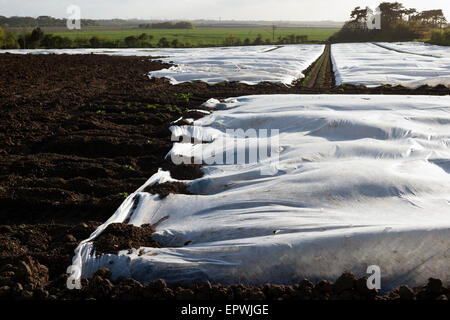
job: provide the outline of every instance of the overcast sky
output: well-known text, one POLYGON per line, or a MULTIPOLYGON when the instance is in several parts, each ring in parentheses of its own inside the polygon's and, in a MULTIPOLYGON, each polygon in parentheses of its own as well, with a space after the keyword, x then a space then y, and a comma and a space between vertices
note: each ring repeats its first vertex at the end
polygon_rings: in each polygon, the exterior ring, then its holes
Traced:
MULTIPOLYGON (((349 19, 349 12, 356 6, 368 6, 374 9, 382 1, 378 0, 0 0, 0 15, 7 16, 30 16, 49 15, 62 18, 67 16, 66 9, 70 4, 80 5, 83 18, 105 19, 114 18, 169 19, 219 19, 226 20, 230 19, 241 20, 294 20, 299 21, 326 20, 343 21, 349 19)), ((412 7, 420 10, 435 9, 442 8, 450 21, 450 0, 398 0, 407 7, 412 7)))

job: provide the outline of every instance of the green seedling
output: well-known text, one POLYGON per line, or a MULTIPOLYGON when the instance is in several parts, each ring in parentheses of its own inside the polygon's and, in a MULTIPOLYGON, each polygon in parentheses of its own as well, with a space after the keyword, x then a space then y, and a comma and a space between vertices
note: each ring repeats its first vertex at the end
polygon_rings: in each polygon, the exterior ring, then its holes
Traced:
POLYGON ((175 106, 167 105, 165 106, 168 111, 171 112, 175 112, 182 113, 182 110, 177 106, 175 106))
POLYGON ((191 100, 190 99, 193 95, 194 94, 190 93, 185 94, 187 93, 182 93, 181 96, 182 100, 183 98, 187 103, 191 100))

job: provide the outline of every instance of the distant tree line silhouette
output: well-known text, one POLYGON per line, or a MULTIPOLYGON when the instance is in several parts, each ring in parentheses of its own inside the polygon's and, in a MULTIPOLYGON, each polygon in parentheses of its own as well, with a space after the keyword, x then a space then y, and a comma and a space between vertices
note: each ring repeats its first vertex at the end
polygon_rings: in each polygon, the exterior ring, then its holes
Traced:
POLYGON ((373 12, 367 6, 366 8, 356 7, 350 14, 350 20, 346 22, 342 29, 331 37, 329 41, 336 42, 350 42, 373 41, 406 41, 429 38, 436 28, 441 35, 440 31, 448 27, 448 23, 442 9, 428 10, 420 12, 413 8, 405 8, 404 5, 398 2, 382 2, 379 6, 381 13, 381 29, 372 29, 367 26, 367 21, 373 12))
MULTIPOLYGON (((153 47, 168 48, 184 48, 195 47, 190 43, 181 41, 177 38, 168 40, 168 38, 163 36, 156 41, 153 35, 144 32, 138 35, 133 35, 117 40, 106 39, 98 36, 93 36, 90 38, 78 38, 74 39, 46 33, 39 27, 38 27, 29 32, 18 34, 6 31, 0 27, 0 49, 36 49, 40 48, 45 49, 86 48, 149 48, 153 47)), ((255 39, 251 40, 250 38, 241 39, 230 34, 225 37, 222 43, 213 45, 232 46, 269 45, 279 45, 304 43, 308 42, 308 36, 292 34, 282 37, 280 36, 275 42, 268 39, 263 39, 262 35, 258 34, 255 39)))
MULTIPOLYGON (((58 27, 58 26, 62 27, 66 26, 66 19, 62 19, 54 18, 50 16, 40 16, 36 18, 30 17, 24 17, 14 16, 10 17, 0 16, 0 26, 17 27, 58 27)), ((99 24, 94 20, 86 19, 82 19, 80 23, 84 26, 96 26, 99 24)))
POLYGON ((175 23, 170 21, 166 22, 165 22, 146 24, 140 24, 139 27, 141 29, 194 29, 195 27, 194 23, 184 21, 176 22, 175 23))

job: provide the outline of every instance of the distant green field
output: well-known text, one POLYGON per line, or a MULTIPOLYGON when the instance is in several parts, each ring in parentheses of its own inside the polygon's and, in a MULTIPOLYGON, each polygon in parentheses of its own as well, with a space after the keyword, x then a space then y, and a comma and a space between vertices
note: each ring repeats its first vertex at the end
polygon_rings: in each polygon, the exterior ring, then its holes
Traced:
MULTIPOLYGON (((213 45, 221 45, 226 37, 231 35, 244 41, 247 37, 252 41, 260 34, 264 40, 268 39, 272 41, 272 28, 240 29, 214 29, 216 28, 206 29, 201 28, 192 30, 182 29, 136 29, 114 30, 85 30, 57 32, 52 32, 52 34, 67 37, 73 40, 79 38, 89 39, 95 35, 106 40, 122 40, 126 37, 132 35, 136 36, 145 33, 153 36, 152 44, 156 44, 160 38, 164 37, 171 41, 177 38, 180 42, 192 44, 192 46, 213 45)), ((308 41, 325 41, 334 33, 339 29, 323 29, 293 28, 287 29, 277 29, 275 32, 275 41, 280 37, 284 37, 288 35, 304 35, 308 36, 308 41)))

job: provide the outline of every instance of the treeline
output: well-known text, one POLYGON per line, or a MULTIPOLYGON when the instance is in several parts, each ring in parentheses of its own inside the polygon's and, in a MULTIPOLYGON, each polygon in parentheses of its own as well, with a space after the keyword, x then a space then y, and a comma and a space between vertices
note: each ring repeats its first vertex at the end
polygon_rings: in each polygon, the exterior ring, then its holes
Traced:
POLYGON ((141 48, 152 47, 153 36, 143 33, 137 36, 130 36, 120 40, 110 40, 95 36, 89 38, 77 38, 73 40, 70 38, 51 34, 47 34, 38 27, 32 30, 34 31, 18 35, 12 32, 7 32, 0 28, 0 48, 5 49, 14 49, 18 48, 23 49, 55 49, 78 48, 141 48))
POLYGON ((224 46, 238 46, 261 45, 272 45, 277 44, 275 45, 292 44, 299 44, 308 42, 308 36, 304 35, 299 35, 293 34, 282 37, 280 36, 277 40, 273 41, 269 38, 263 39, 262 35, 258 34, 256 38, 253 40, 246 38, 243 40, 230 34, 224 40, 222 44, 224 46))
POLYGON ((450 46, 450 28, 445 29, 447 30, 436 30, 432 32, 431 38, 432 39, 428 42, 432 44, 441 45, 450 46))
POLYGON ((194 29, 195 25, 194 24, 190 22, 182 21, 174 23, 175 22, 167 21, 169 22, 165 22, 146 24, 140 24, 139 27, 141 29, 194 29))
POLYGON ((72 40, 71 38, 50 34, 45 34, 39 27, 32 30, 34 31, 17 35, 16 33, 6 31, 0 27, 0 49, 56 49, 79 48, 139 48, 152 47, 152 42, 153 36, 143 33, 138 36, 133 36, 127 37, 122 40, 112 40, 104 39, 100 37, 94 36, 89 39, 85 38, 79 38, 72 40))
MULTIPOLYGON (((141 22, 151 22, 134 19, 129 20, 117 19, 100 19, 96 20, 92 19, 81 19, 81 25, 85 27, 88 26, 122 26, 139 25, 139 28, 146 29, 193 29, 196 27, 193 23, 184 21, 176 22, 170 22, 172 21, 165 22, 143 23, 141 22)), ((36 18, 15 16, 10 17, 0 16, 0 26, 5 26, 17 28, 54 27, 62 27, 66 26, 66 19, 60 19, 49 16, 40 16, 36 18)))
MULTIPOLYGON (((60 27, 66 26, 66 19, 59 19, 48 16, 40 16, 36 18, 30 17, 20 17, 16 16, 10 17, 0 16, 0 26, 17 27, 57 27, 62 26, 60 27)), ((97 22, 94 20, 86 19, 82 19, 80 23, 84 26, 98 26, 97 22)))
POLYGON ((0 27, 0 49, 14 49, 19 48, 19 45, 17 41, 16 37, 14 33, 5 31, 5 30, 0 27))
MULTIPOLYGON (((73 40, 70 38, 46 33, 38 27, 31 32, 20 34, 18 35, 14 33, 5 31, 0 27, 0 48, 5 49, 55 49, 78 48, 150 48, 154 47, 163 48, 184 48, 195 47, 189 42, 183 42, 176 38, 170 40, 166 37, 162 37, 156 41, 153 35, 145 33, 135 36, 129 36, 119 40, 112 40, 106 39, 96 36, 89 38, 77 38, 73 40)), ((256 38, 252 40, 248 38, 243 39, 230 35, 226 36, 221 44, 217 45, 228 46, 270 45, 294 44, 309 42, 307 35, 297 35, 293 34, 281 37, 274 41, 267 38, 263 39, 262 35, 258 34, 256 38)), ((201 44, 197 46, 205 46, 201 44)))
POLYGON ((357 7, 351 12, 350 16, 351 20, 346 23, 341 30, 329 39, 333 42, 350 42, 373 41, 410 41, 416 39, 422 39, 427 37, 433 29, 441 29, 447 27, 447 21, 442 10, 429 10, 420 12, 413 8, 405 8, 404 5, 398 2, 384 2, 379 5, 381 20, 381 29, 371 28, 368 27, 368 21, 373 14, 372 10, 367 7, 365 8, 357 7))

